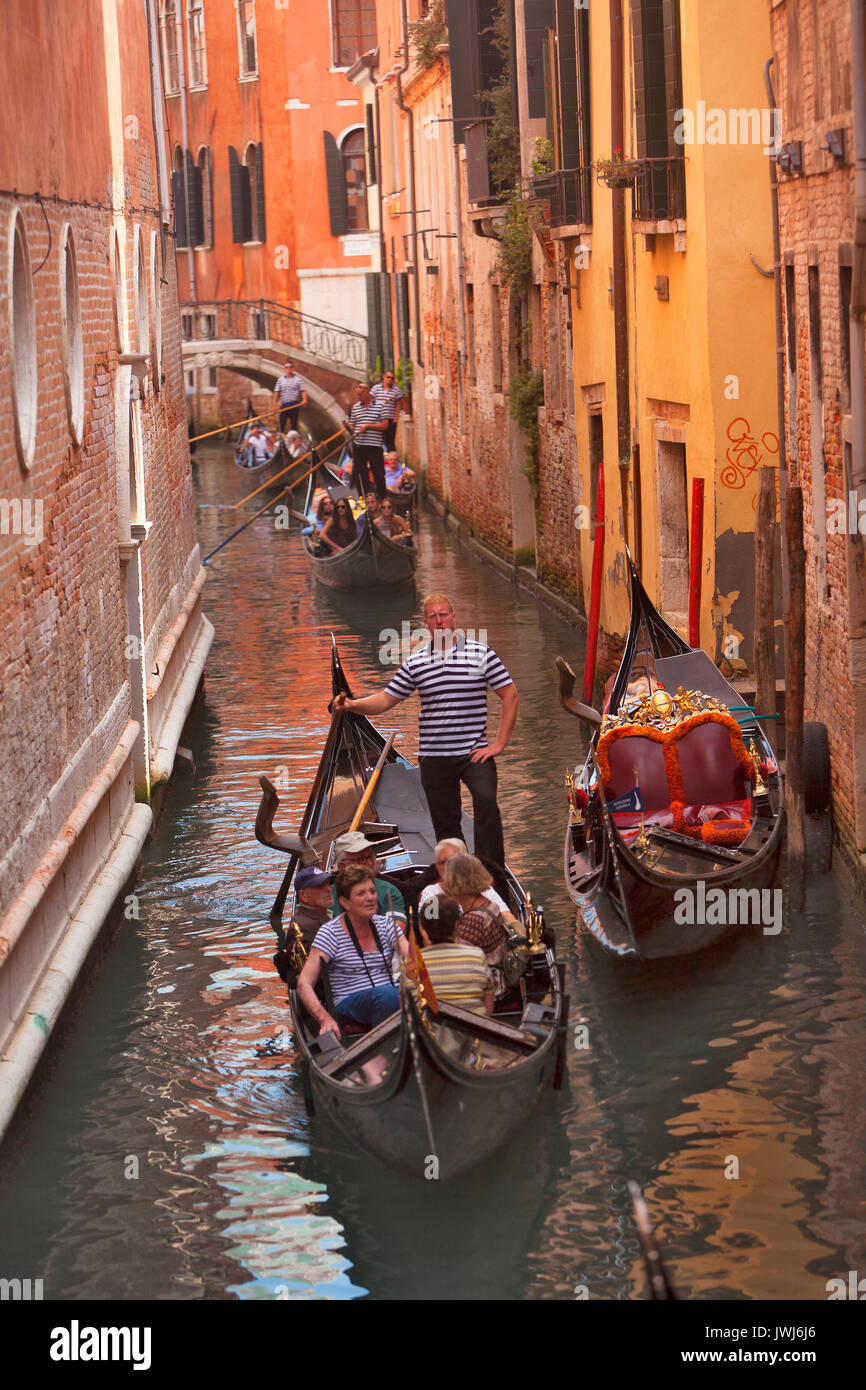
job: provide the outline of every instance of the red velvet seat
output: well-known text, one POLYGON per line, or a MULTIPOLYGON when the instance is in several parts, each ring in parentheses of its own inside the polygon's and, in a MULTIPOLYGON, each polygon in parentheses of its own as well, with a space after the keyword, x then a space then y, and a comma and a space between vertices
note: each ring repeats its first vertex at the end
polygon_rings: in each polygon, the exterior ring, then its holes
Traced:
POLYGON ((705 805, 745 800, 751 792, 744 767, 731 746, 731 732, 725 724, 712 722, 702 724, 688 731, 677 740, 677 746, 684 803, 705 805))
POLYGON ((609 799, 622 795, 634 789, 636 782, 634 767, 638 768, 637 781, 645 812, 649 814, 668 807, 672 799, 668 779, 663 747, 660 743, 639 735, 632 735, 609 742, 607 752, 610 775, 605 787, 605 796, 609 799))

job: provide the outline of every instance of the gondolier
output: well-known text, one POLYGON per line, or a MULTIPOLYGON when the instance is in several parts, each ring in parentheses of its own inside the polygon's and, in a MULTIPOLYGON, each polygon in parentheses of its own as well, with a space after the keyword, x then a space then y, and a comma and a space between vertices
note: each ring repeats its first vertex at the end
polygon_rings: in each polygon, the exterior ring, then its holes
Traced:
POLYGON ((406 410, 406 398, 401 388, 396 384, 393 371, 384 373, 382 382, 374 384, 371 388, 371 397, 383 407, 383 415, 385 419, 384 438, 384 447, 386 452, 393 451, 395 442, 397 419, 401 410, 406 410))
POLYGON ((385 417, 382 403, 374 400, 366 383, 360 382, 355 387, 356 401, 351 410, 347 425, 353 437, 353 483, 364 493, 369 485, 373 487, 380 499, 384 498, 387 488, 385 479, 383 425, 385 417))
POLYGON ((279 410, 279 426, 281 433, 286 433, 287 423, 292 431, 297 430, 300 409, 307 404, 305 385, 301 377, 295 374, 292 361, 286 361, 283 375, 278 378, 274 390, 274 408, 279 410))
POLYGON ((511 677, 495 652, 485 644, 455 634, 456 616, 449 596, 436 592, 424 599, 421 612, 432 641, 406 660, 383 692, 357 700, 338 694, 333 706, 370 716, 384 713, 417 690, 421 700, 419 758, 421 778, 437 839, 462 838, 460 783, 466 785, 472 797, 475 823, 475 853, 500 865, 505 863, 502 824, 497 801, 497 773, 495 758, 507 747, 517 719, 518 695, 511 677), (488 687, 502 700, 498 737, 492 745, 486 741, 488 687))

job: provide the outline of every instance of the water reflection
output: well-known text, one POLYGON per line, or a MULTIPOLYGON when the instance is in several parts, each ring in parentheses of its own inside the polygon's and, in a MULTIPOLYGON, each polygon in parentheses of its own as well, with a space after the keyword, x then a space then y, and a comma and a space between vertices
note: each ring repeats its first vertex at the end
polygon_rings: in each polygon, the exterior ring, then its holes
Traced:
MULTIPOLYGON (((580 658, 578 634, 457 548, 439 521, 423 519, 417 589, 360 600, 312 585, 295 534, 279 531, 263 516, 214 560, 205 601, 217 633, 193 744, 196 776, 180 775, 143 867, 139 920, 126 923, 111 946, 40 1098, 1 1156, 0 1239, 10 1269, 44 1279, 47 1298, 437 1298, 639 1298, 645 1285, 624 1182, 634 1176, 645 1188, 675 1283, 686 1296, 823 1298, 826 1279, 866 1266, 863 1066, 866 963, 862 923, 832 879, 813 884, 811 910, 778 939, 746 934, 704 955, 645 969, 611 959, 576 931, 560 871, 565 805, 562 770, 574 760, 573 723, 555 709, 553 657, 580 658), (572 1023, 586 1022, 589 1047, 569 1046, 567 1089, 546 1100, 508 1150, 455 1186, 412 1181, 378 1169, 304 1111, 267 913, 285 864, 252 836, 262 772, 281 785, 280 826, 297 826, 326 732, 330 633, 336 633, 350 680, 359 693, 381 688, 391 671, 380 661, 383 631, 416 621, 418 596, 430 588, 452 593, 461 625, 482 627, 514 676, 522 697, 516 736, 501 766, 501 799, 509 857, 555 926, 572 998, 572 1023)), ((200 538, 205 553, 236 525, 240 481, 228 454, 216 447, 196 453, 200 538)), ((417 714, 410 702, 382 721, 410 757, 417 748, 417 714)))

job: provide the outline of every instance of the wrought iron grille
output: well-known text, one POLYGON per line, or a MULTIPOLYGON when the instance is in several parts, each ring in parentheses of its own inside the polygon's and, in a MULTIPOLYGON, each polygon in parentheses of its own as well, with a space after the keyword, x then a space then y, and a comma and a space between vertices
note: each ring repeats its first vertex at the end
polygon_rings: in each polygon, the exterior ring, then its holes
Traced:
POLYGON ((323 321, 288 306, 262 299, 255 301, 224 300, 182 305, 182 333, 185 341, 250 340, 279 343, 289 349, 294 348, 355 371, 364 372, 368 365, 368 338, 341 326, 323 321))
POLYGON ((659 158, 640 159, 634 186, 633 220, 641 222, 656 222, 680 220, 686 217, 685 174, 685 162, 681 156, 659 158))

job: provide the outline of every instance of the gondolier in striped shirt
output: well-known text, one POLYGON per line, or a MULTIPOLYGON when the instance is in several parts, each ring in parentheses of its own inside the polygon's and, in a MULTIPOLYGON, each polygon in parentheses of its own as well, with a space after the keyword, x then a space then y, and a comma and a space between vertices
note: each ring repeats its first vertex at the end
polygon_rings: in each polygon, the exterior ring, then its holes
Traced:
POLYGON ((434 593, 425 598, 421 611, 432 640, 405 661, 383 692, 353 700, 340 693, 333 702, 336 709, 345 708, 371 717, 385 712, 416 691, 421 696, 419 762, 422 781, 437 839, 462 838, 460 784, 466 785, 473 799, 475 854, 502 866, 504 862, 503 830, 497 799, 497 772, 495 758, 505 749, 514 730, 518 707, 518 693, 506 668, 490 646, 455 632, 456 618, 452 603, 446 594, 434 593), (493 745, 487 742, 487 692, 490 688, 502 702, 498 735, 493 745))
POLYGON ((385 418, 381 403, 374 400, 366 383, 362 381, 355 386, 356 401, 346 422, 353 439, 353 483, 364 493, 370 486, 381 500, 386 492, 384 459, 383 422, 385 418))
POLYGON ((292 361, 286 361, 283 375, 277 379, 274 391, 274 409, 279 409, 279 426, 281 434, 286 432, 287 423, 292 431, 297 430, 300 409, 307 405, 305 385, 301 377, 295 374, 292 361))
POLYGON ((395 382, 394 372, 390 371, 384 374, 382 382, 374 384, 370 389, 372 398, 382 405, 385 420, 384 437, 384 447, 386 453, 393 451, 395 442, 397 419, 401 410, 406 410, 406 399, 402 390, 395 382))

